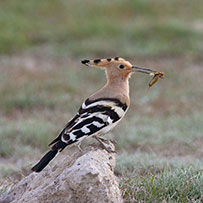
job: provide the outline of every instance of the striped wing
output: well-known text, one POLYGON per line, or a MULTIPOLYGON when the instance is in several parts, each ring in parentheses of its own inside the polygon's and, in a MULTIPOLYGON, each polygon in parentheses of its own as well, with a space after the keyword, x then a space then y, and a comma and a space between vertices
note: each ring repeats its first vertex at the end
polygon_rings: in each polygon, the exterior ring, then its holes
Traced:
POLYGON ((80 141, 84 138, 88 136, 102 134, 104 134, 111 130, 116 124, 124 115, 127 109, 127 106, 116 99, 105 98, 101 98, 93 101, 91 101, 88 99, 83 103, 76 116, 70 121, 68 123, 65 127, 60 133, 59 135, 50 145, 54 143, 59 140, 63 141, 64 142, 69 145, 75 142, 80 141))

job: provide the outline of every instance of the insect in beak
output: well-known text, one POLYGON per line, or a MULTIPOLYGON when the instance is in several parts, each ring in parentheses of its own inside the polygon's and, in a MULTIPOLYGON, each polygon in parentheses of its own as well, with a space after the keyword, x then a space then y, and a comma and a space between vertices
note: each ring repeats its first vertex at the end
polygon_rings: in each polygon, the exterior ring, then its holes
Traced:
POLYGON ((146 68, 142 67, 132 66, 132 72, 139 72, 147 74, 154 76, 153 77, 149 83, 149 85, 148 83, 149 87, 151 87, 157 82, 159 78, 163 79, 164 77, 164 72, 160 72, 156 71, 146 68))
POLYGON ((154 74, 154 76, 151 80, 148 85, 150 86, 148 87, 151 87, 157 82, 159 78, 163 79, 164 77, 164 72, 156 72, 151 74, 154 74))

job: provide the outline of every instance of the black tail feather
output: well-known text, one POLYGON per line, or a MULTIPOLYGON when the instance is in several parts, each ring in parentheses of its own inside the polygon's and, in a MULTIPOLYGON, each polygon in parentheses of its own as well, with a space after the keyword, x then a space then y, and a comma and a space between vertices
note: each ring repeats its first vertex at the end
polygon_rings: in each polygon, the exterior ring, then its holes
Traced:
POLYGON ((50 150, 50 151, 46 153, 43 157, 31 170, 37 172, 39 172, 43 170, 48 164, 56 155, 56 154, 59 152, 55 150, 55 151, 50 150))
POLYGON ((68 144, 61 141, 59 141, 54 145, 52 146, 52 150, 55 150, 53 151, 58 150, 56 151, 60 150, 60 153, 67 145, 68 144))
POLYGON ((32 168, 31 170, 37 172, 39 172, 43 170, 56 155, 60 149, 60 153, 67 145, 67 144, 61 141, 58 141, 52 148, 50 151, 45 154, 37 164, 33 167, 32 168))

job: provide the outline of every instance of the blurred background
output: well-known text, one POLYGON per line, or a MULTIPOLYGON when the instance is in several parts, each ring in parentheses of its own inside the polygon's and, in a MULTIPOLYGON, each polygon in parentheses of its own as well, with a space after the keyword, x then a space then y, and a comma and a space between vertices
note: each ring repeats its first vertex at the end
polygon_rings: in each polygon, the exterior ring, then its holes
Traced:
POLYGON ((137 73, 130 78, 131 92, 131 106, 125 118, 109 136, 117 141, 117 167, 115 172, 118 177, 125 202, 201 202, 203 187, 202 169, 203 165, 203 44, 203 0, 172 0, 168 1, 158 0, 110 0, 95 1, 87 0, 51 0, 47 1, 31 0, 8 0, 0 2, 0 178, 0 193, 9 189, 11 185, 19 180, 42 155, 48 149, 47 145, 57 134, 66 123, 76 112, 84 99, 93 92, 103 86, 105 82, 104 72, 99 69, 87 68, 80 63, 81 59, 114 57, 118 56, 128 59, 132 64, 148 67, 156 70, 165 72, 166 77, 151 88, 148 88, 149 76, 137 73))

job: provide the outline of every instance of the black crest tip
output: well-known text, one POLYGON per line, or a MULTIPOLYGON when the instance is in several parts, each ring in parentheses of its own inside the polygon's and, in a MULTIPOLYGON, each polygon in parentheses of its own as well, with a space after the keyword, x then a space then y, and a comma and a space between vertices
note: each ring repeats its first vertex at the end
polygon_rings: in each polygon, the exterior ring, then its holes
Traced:
POLYGON ((96 59, 95 58, 94 63, 98 63, 101 62, 101 59, 96 59))
POLYGON ((82 64, 86 64, 89 63, 89 60, 85 59, 81 61, 82 64))

